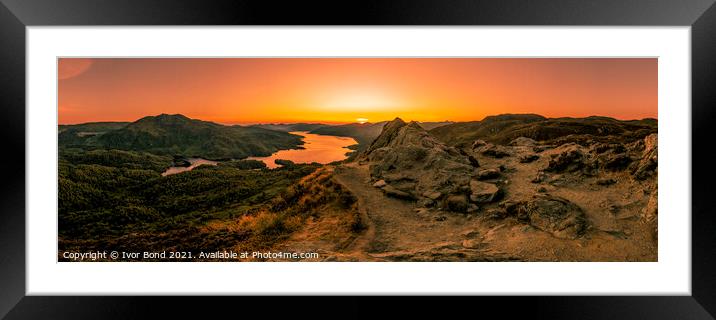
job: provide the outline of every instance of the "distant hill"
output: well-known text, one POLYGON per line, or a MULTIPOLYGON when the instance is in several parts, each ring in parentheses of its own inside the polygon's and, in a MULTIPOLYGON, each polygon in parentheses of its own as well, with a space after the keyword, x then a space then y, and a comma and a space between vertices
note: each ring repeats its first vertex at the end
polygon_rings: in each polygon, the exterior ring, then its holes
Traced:
POLYGON ((440 122, 418 122, 418 123, 423 129, 428 130, 429 130, 443 126, 455 123, 456 122, 448 121, 444 121, 440 122))
POLYGON ((115 130, 124 127, 131 122, 90 122, 89 123, 66 125, 59 125, 57 129, 61 132, 69 130, 91 132, 103 132, 115 130))
POLYGON ((249 127, 254 127, 272 130, 277 131, 289 132, 298 131, 311 131, 320 128, 329 126, 325 124, 313 123, 296 123, 292 124, 263 124, 253 125, 249 127))
POLYGON ((342 136, 354 138, 359 144, 363 148, 370 144, 381 132, 386 122, 373 123, 366 123, 362 124, 356 123, 341 125, 328 126, 315 129, 310 131, 310 133, 326 135, 342 136))
POLYGON ((256 127, 226 126, 215 123, 193 119, 178 114, 172 115, 163 114, 156 116, 148 116, 114 130, 91 136, 80 136, 77 131, 66 130, 59 135, 68 132, 66 136, 60 138, 60 146, 77 146, 124 150, 143 151, 159 154, 193 156, 211 159, 244 158, 250 156, 267 156, 279 150, 295 148, 303 143, 300 136, 256 127), (69 134, 75 135, 70 139, 69 134))
POLYGON ((542 116, 533 114, 506 114, 495 116, 489 116, 480 121, 464 122, 455 123, 435 128, 428 132, 445 143, 455 146, 462 146, 467 145, 478 139, 498 144, 506 144, 518 137, 525 137, 540 141, 578 142, 582 140, 595 139, 608 136, 623 136, 628 141, 640 139, 651 133, 657 132, 657 120, 651 119, 622 121, 607 117, 565 118, 546 118, 542 116))
POLYGON ((60 145, 82 145, 87 143, 92 140, 96 140, 97 136, 101 135, 107 132, 119 129, 130 123, 128 122, 92 122, 88 123, 71 125, 58 125, 58 141, 60 145))

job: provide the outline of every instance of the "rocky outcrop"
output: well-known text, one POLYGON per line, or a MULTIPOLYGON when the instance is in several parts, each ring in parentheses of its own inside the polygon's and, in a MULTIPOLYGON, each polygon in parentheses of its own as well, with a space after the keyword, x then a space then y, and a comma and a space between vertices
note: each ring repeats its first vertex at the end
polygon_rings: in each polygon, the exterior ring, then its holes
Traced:
POLYGON ((496 158, 502 158, 510 156, 510 152, 504 146, 496 145, 489 143, 485 145, 480 147, 476 150, 481 154, 485 156, 496 158))
MULTIPOLYGON (((383 131, 359 157, 359 161, 368 163, 373 185, 382 189, 386 195, 402 199, 417 200, 420 205, 431 206, 441 206, 451 211, 466 212, 476 204, 496 200, 499 189, 496 185, 484 182, 479 183, 491 186, 488 188, 483 185, 485 194, 473 191, 471 180, 477 181, 479 163, 463 151, 447 146, 433 137, 415 122, 406 123, 397 118, 385 125, 383 131)), ((497 169, 481 170, 485 179, 491 179, 501 174, 497 169)))
POLYGON ((530 163, 535 161, 539 159, 539 155, 533 154, 526 154, 528 155, 523 155, 518 158, 519 162, 522 163, 530 163))
POLYGON ((658 141, 657 134, 652 134, 644 138, 643 142, 644 146, 644 150, 641 158, 634 168, 633 173, 634 178, 638 180, 643 180, 651 176, 655 176, 657 172, 658 162, 658 141))
POLYGON ((551 172, 571 172, 576 171, 584 167, 586 158, 579 145, 572 143, 568 143, 557 148, 557 154, 552 154, 547 167, 543 170, 551 172))
MULTIPOLYGON (((544 171, 553 173, 576 172, 588 175, 596 175, 603 170, 611 172, 628 170, 635 180, 645 180, 656 175, 658 150, 657 143, 657 134, 654 133, 634 142, 627 144, 623 144, 612 142, 590 142, 586 147, 575 143, 567 143, 555 148, 544 171)), ((528 155, 519 157, 521 163, 528 163, 527 159, 528 155)))
POLYGON ((658 213, 658 193, 655 189, 650 195, 649 199, 646 206, 642 211, 642 215, 643 219, 647 222, 651 222, 656 220, 658 213))
POLYGON ((620 170, 626 168, 633 160, 625 153, 609 152, 600 156, 597 159, 599 167, 604 169, 613 171, 616 170, 620 170))
POLYGON ((538 145, 536 141, 530 138, 524 137, 518 137, 510 142, 509 145, 514 146, 534 146, 538 145))
POLYGON ((650 226, 651 230, 651 234, 653 239, 658 239, 658 222, 657 224, 658 216, 658 193, 655 189, 650 195, 649 199, 645 208, 643 209, 642 214, 643 221, 650 226))
POLYGON ((528 223, 536 228, 550 233, 556 237, 560 238, 575 239, 583 235, 587 228, 587 221, 584 213, 581 208, 573 203, 563 198, 542 194, 537 194, 531 199, 523 201, 507 202, 504 207, 508 215, 514 216, 519 220, 528 223))
POLYGON ((401 118, 397 118, 392 121, 386 124, 383 128, 381 133, 371 144, 368 148, 365 153, 367 154, 371 153, 376 150, 387 146, 397 135, 402 127, 406 125, 406 123, 401 118))

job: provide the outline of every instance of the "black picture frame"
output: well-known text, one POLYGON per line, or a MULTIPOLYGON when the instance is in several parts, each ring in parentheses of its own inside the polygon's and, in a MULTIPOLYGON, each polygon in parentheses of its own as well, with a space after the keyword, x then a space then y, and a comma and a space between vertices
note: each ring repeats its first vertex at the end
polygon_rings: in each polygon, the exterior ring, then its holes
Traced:
POLYGON ((145 297, 48 297, 26 296, 25 281, 25 136, 25 35, 27 26, 138 25, 521 25, 525 26, 557 25, 620 26, 629 25, 652 26, 691 26, 692 92, 692 144, 691 149, 692 235, 692 296, 598 297, 482 297, 470 299, 469 303, 452 300, 453 308, 437 307, 425 308, 434 302, 414 303, 379 302, 369 298, 342 299, 325 303, 307 299, 273 300, 268 304, 281 307, 268 312, 279 312, 312 305, 323 311, 340 310, 340 314, 371 315, 373 310, 388 308, 399 314, 406 312, 437 313, 444 317, 465 307, 472 309, 499 309, 509 316, 536 316, 540 318, 637 319, 713 319, 716 313, 716 213, 710 201, 712 192, 709 186, 716 174, 710 167, 711 127, 716 119, 716 21, 715 0, 574 0, 530 1, 522 0, 476 1, 403 0, 399 1, 245 1, 131 0, 121 1, 77 0, 0 0, 0 129, 3 139, 3 155, 0 159, 3 191, 0 197, 0 316, 9 319, 85 319, 129 319, 147 317, 158 311, 162 318, 195 315, 204 318, 221 314, 226 306, 234 307, 238 301, 248 308, 256 301, 247 298, 233 299, 175 297, 168 301, 145 297))

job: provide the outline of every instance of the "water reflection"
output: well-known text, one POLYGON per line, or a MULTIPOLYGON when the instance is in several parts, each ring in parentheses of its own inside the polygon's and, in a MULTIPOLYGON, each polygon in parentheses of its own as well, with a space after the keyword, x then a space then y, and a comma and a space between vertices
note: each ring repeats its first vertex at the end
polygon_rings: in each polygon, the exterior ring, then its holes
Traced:
POLYGON ((186 159, 190 164, 190 166, 184 167, 179 166, 175 167, 171 167, 161 174, 165 176, 191 170, 201 165, 215 165, 219 162, 204 159, 200 158, 188 158, 186 159))
POLYGON ((279 166, 273 160, 280 159, 289 160, 295 163, 310 163, 315 162, 323 164, 346 159, 346 153, 353 151, 346 147, 357 144, 356 140, 352 138, 327 135, 312 134, 307 132, 299 131, 297 132, 289 132, 303 137, 304 145, 304 149, 281 150, 267 157, 249 157, 248 159, 263 161, 269 168, 275 168, 279 166))

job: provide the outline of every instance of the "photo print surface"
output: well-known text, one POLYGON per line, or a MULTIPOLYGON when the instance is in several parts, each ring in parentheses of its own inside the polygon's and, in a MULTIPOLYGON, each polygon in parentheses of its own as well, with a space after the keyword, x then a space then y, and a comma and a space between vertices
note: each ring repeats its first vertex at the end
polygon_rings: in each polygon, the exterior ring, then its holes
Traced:
POLYGON ((123 261, 164 261, 168 262, 321 261, 465 261, 658 261, 657 202, 658 59, 654 58, 58 58, 58 262, 123 261))

